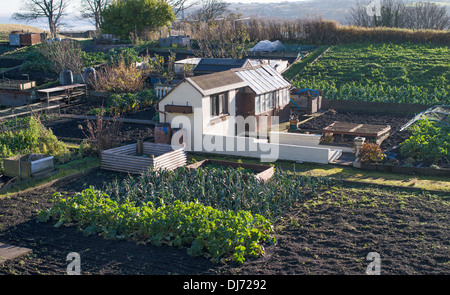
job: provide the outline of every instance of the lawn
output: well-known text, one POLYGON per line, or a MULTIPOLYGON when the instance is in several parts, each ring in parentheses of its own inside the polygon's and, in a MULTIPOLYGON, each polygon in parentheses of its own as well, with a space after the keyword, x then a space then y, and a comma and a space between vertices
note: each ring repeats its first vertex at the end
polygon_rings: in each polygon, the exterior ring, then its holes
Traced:
MULTIPOLYGON (((446 46, 442 46, 427 44, 379 44, 360 43, 334 46, 317 62, 313 65, 300 66, 300 72, 293 82, 294 86, 301 88, 323 89, 325 98, 386 102, 416 103, 423 104, 449 104, 450 56, 450 49, 446 46)), ((288 78, 293 76, 293 73, 288 72, 288 78)))
POLYGON ((13 31, 21 31, 33 33, 41 33, 45 32, 44 30, 31 26, 27 25, 13 24, 0 24, 0 41, 9 41, 9 34, 13 31))

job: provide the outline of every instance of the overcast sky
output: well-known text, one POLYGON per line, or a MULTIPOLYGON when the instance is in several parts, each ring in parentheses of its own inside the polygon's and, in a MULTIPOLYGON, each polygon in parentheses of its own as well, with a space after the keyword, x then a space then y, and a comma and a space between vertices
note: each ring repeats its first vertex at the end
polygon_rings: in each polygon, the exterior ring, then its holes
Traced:
MULTIPOLYGON (((7 15, 11 15, 14 13, 19 11, 21 7, 22 0, 0 0, 0 15, 4 16, 7 15)), ((304 0, 258 0, 260 1, 254 0, 226 0, 226 2, 241 2, 246 3, 244 2, 253 3, 251 2, 265 3, 282 2, 287 1, 291 2, 302 1, 306 1, 304 0)), ((68 2, 74 2, 78 3, 80 1, 74 1, 72 0, 68 2)))

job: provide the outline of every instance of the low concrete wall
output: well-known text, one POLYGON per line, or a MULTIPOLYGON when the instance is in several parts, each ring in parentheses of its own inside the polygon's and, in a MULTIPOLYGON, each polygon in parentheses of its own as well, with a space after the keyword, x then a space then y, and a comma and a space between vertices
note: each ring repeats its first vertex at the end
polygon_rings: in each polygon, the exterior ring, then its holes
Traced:
POLYGON ((322 109, 334 109, 338 111, 375 112, 398 113, 407 113, 416 114, 426 110, 431 107, 431 105, 413 104, 394 103, 372 102, 359 101, 343 100, 333 100, 322 98, 322 109))
MULTIPOLYGON (((205 153, 211 153, 215 154, 239 156, 245 157, 258 158, 263 162, 273 162, 277 160, 285 160, 301 162, 309 162, 314 163, 327 164, 332 160, 340 156, 343 152, 339 149, 333 149, 318 147, 271 143, 266 142, 246 137, 227 137, 212 135, 203 135, 203 142, 201 151, 205 153)), ((200 150, 194 148, 195 152, 200 150)))
POLYGON ((270 135, 270 142, 273 143, 292 145, 307 146, 313 146, 318 147, 320 143, 321 135, 315 134, 287 133, 289 132, 270 132, 269 137, 270 135))

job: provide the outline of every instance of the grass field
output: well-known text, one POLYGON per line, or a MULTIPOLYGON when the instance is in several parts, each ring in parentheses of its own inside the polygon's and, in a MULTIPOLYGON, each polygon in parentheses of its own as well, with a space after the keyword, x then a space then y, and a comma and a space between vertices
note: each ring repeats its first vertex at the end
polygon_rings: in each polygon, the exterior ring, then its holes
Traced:
MULTIPOLYGON (((300 67, 300 72, 293 82, 296 87, 318 89, 323 89, 325 98, 372 101, 430 104, 449 104, 450 56, 450 49, 446 46, 440 46, 428 44, 351 44, 334 46, 317 62, 313 65, 308 64, 300 67)), ((290 77, 294 74, 289 72, 290 77)))
POLYGON ((40 33, 44 32, 44 30, 31 26, 27 25, 15 24, 0 24, 0 41, 9 41, 9 36, 10 32, 15 31, 21 31, 33 33, 40 33))

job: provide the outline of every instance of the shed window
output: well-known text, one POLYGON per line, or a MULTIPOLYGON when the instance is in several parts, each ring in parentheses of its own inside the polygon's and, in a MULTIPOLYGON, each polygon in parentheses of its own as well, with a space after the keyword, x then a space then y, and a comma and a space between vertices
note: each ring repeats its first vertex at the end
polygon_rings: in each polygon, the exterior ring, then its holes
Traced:
POLYGON ((228 112, 228 97, 227 93, 222 93, 224 94, 220 94, 211 96, 211 102, 210 100, 211 106, 211 116, 218 116, 222 114, 227 114, 228 112))
POLYGON ((261 111, 261 97, 259 94, 257 97, 256 95, 255 104, 255 113, 260 113, 261 111))

